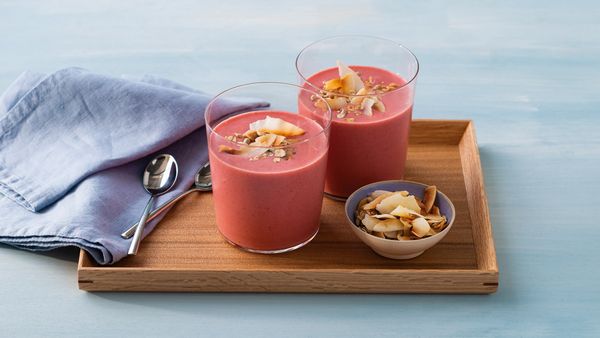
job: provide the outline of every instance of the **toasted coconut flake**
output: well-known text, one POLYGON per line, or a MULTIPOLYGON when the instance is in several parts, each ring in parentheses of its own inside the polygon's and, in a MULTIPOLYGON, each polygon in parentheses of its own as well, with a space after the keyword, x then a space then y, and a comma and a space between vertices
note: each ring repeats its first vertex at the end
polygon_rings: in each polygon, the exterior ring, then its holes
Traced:
POLYGON ((377 236, 375 237, 385 238, 385 236, 383 232, 372 232, 372 235, 377 236))
POLYGON ((278 135, 272 134, 266 134, 256 138, 255 141, 250 144, 252 146, 269 147, 273 146, 276 140, 278 135))
POLYGON ((395 209, 390 212, 390 214, 396 216, 404 218, 408 218, 410 219, 421 216, 419 213, 415 212, 412 210, 401 205, 398 205, 395 209))
POLYGON ((269 151, 269 148, 265 147, 246 147, 241 149, 241 153, 252 160, 256 160, 260 158, 262 156, 269 151))
POLYGON ((339 89, 342 88, 342 82, 340 78, 335 78, 325 82, 323 89, 327 91, 334 91, 339 89))
POLYGON ((313 103, 315 107, 316 107, 322 110, 327 110, 328 108, 326 103, 324 99, 323 98, 319 98, 313 103))
POLYGON ((397 193, 392 193, 392 194, 385 198, 381 200, 381 202, 376 206, 376 210, 381 213, 384 214, 388 214, 392 211, 398 206, 399 202, 398 203, 398 198, 403 198, 402 196, 397 193))
POLYGON ((371 216, 381 220, 382 219, 395 219, 397 218, 393 215, 389 214, 376 214, 378 215, 373 215, 371 216))
POLYGON ((372 201, 364 205, 363 208, 364 210, 368 210, 375 209, 380 202, 384 199, 393 194, 392 192, 387 192, 378 196, 372 201))
POLYGON ((291 123, 286 121, 279 118, 273 118, 268 115, 265 119, 256 121, 249 124, 249 129, 257 131, 258 134, 274 134, 283 136, 288 137, 293 137, 302 135, 306 132, 303 129, 291 123))
POLYGON ((374 226, 381 221, 378 219, 369 215, 365 215, 365 217, 362 221, 362 223, 369 231, 373 231, 374 226))
POLYGON ((419 212, 420 208, 415 200, 414 196, 405 196, 401 193, 397 192, 392 194, 392 195, 381 201, 381 203, 377 205, 377 209, 380 213, 387 214, 391 213, 396 207, 400 205, 406 208, 410 209, 415 212, 419 212))
POLYGON ((403 227, 402 232, 403 236, 410 236, 410 231, 412 226, 411 224, 408 220, 404 219, 401 218, 400 220, 403 225, 403 227))
POLYGON ((428 215, 423 216, 428 222, 431 226, 437 225, 442 223, 446 221, 446 218, 443 216, 438 216, 430 214, 428 215))
POLYGON ((337 61, 339 76, 341 80, 342 84, 342 91, 346 94, 355 94, 361 89, 365 87, 363 82, 358 74, 353 70, 339 61, 337 61))
POLYGON ((277 136, 273 144, 275 146, 279 146, 283 144, 286 139, 286 137, 281 135, 277 135, 277 136))
POLYGON ((237 149, 235 149, 229 146, 225 145, 219 145, 218 150, 220 152, 236 155, 241 154, 241 151, 237 149))
POLYGON ((361 210, 363 206, 369 202, 369 198, 368 197, 364 197, 366 198, 361 199, 358 204, 358 210, 361 210))
POLYGON ((365 98, 364 98, 361 103, 361 108, 363 112, 363 114, 367 116, 371 116, 373 115, 372 110, 373 105, 375 104, 375 100, 373 98, 369 97, 365 98))
MULTIPOLYGON (((369 97, 365 97, 360 100, 354 100, 357 102, 361 101, 360 102, 360 106, 364 114, 368 116, 372 116, 373 112, 373 108, 381 112, 385 112, 385 107, 383 103, 375 96, 367 96, 369 97)), ((351 101, 352 104, 355 101, 351 101)))
POLYGON ((433 185, 426 188, 425 187, 423 200, 424 208, 424 213, 427 214, 430 212, 434 204, 436 197, 436 195, 437 191, 436 186, 433 185))
POLYGON ((397 236, 397 240, 411 240, 411 237, 409 236, 405 236, 403 235, 399 232, 397 236))
POLYGON ((354 95, 358 95, 352 98, 350 103, 354 105, 359 105, 361 104, 365 97, 366 96, 363 96, 368 94, 368 92, 366 88, 362 88, 354 95))
POLYGON ((423 218, 416 218, 416 219, 412 221, 412 224, 411 233, 416 236, 420 238, 424 237, 430 230, 431 229, 428 222, 423 218))
POLYGON ((404 199, 401 200, 400 205, 402 205, 416 212, 418 212, 420 211, 420 207, 416 200, 415 196, 411 195, 407 196, 404 196, 404 199))
POLYGON ((448 224, 446 219, 444 218, 442 222, 431 224, 430 222, 431 227, 437 231, 440 232, 445 229, 448 224))
POLYGON ((340 78, 340 80, 342 85, 341 88, 342 93, 352 95, 350 94, 355 94, 357 91, 361 89, 360 84, 356 83, 357 79, 362 82, 358 76, 354 76, 353 74, 347 74, 340 78))
POLYGON ((373 108, 374 108, 381 112, 385 112, 386 110, 385 106, 382 101, 378 100, 374 103, 373 108))
POLYGON ((269 150, 268 148, 254 148, 248 147, 244 145, 240 145, 240 149, 236 149, 229 146, 223 145, 219 145, 219 152, 222 152, 234 155, 243 155, 254 160, 269 150))
POLYGON ((285 150, 283 149, 275 149, 273 152, 273 156, 275 156, 277 158, 283 158, 287 155, 285 150))
POLYGON ((387 193, 391 193, 390 191, 382 190, 377 190, 373 191, 370 195, 370 196, 375 197, 377 197, 383 194, 387 193))
POLYGON ((345 106, 346 108, 347 103, 346 99, 342 97, 337 97, 333 98, 327 98, 325 99, 331 108, 332 110, 336 110, 343 109, 345 106))
POLYGON ((386 238, 393 239, 397 238, 398 234, 398 231, 391 231, 387 232, 384 232, 384 235, 386 238))
POLYGON ((374 228, 373 226, 373 231, 376 231, 385 232, 403 230, 404 227, 402 222, 401 221, 395 218, 393 219, 388 219, 382 220, 375 224, 374 228))
POLYGON ((323 110, 327 110, 327 105, 333 110, 338 110, 342 109, 347 106, 347 102, 348 103, 346 99, 342 97, 336 97, 332 98, 324 98, 319 100, 315 102, 315 106, 323 110), (325 102, 328 102, 326 106, 325 102))
POLYGON ((258 132, 255 130, 247 130, 242 136, 253 141, 258 137, 258 132))

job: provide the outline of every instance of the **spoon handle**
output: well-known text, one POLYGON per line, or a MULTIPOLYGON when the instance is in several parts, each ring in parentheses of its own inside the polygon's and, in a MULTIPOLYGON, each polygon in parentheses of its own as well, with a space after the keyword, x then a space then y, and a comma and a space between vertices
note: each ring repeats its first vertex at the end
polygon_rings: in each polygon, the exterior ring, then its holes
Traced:
MULTIPOLYGON (((192 188, 180 194, 175 196, 160 206, 155 210, 150 213, 147 220, 149 222, 169 208, 178 201, 189 194, 196 191, 205 191, 205 189, 192 188)), ((124 232, 120 235, 123 239, 127 239, 131 238, 134 234, 137 228, 139 223, 135 223, 129 228, 124 232)))
POLYGON ((136 255, 138 251, 141 239, 145 226, 147 220, 154 201, 154 196, 151 196, 144 210, 139 222, 139 226, 137 227, 133 237, 133 239, 129 248, 128 255, 136 255))

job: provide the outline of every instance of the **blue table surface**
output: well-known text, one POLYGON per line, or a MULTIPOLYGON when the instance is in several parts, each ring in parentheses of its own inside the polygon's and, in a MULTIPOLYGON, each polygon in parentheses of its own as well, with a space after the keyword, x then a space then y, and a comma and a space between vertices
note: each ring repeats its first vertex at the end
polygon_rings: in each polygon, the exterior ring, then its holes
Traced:
POLYGON ((169 335, 246 336, 600 336, 600 232, 598 191, 600 187, 600 3, 591 1, 545 2, 519 1, 313 1, 95 1, 30 1, 2 0, 0 4, 0 92, 25 69, 47 72, 74 65, 113 75, 153 73, 213 93, 236 84, 260 80, 297 81, 293 64, 296 53, 305 45, 324 36, 352 33, 377 35, 394 39, 412 48, 422 66, 416 95, 415 118, 474 119, 478 137, 500 271, 499 291, 491 295, 361 295, 86 293, 77 289, 75 249, 65 249, 41 255, 0 246, 0 336, 63 336, 71 333, 83 336, 164 336, 169 335))

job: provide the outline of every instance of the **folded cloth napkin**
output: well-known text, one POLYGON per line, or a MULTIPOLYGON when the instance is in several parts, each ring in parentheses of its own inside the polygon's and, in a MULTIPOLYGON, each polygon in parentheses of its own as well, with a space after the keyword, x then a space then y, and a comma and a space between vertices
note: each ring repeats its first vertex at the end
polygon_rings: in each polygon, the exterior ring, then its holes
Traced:
MULTIPOLYGON (((149 196, 141 184, 141 175, 149 160, 159 153, 169 153, 175 157, 179 166, 179 180, 171 191, 157 199, 158 205, 193 185, 194 173, 207 161, 206 135, 204 127, 204 110, 211 96, 167 80, 148 76, 137 80, 108 77, 77 68, 67 68, 47 76, 28 72, 21 75, 0 98, 0 242, 28 250, 47 250, 67 246, 77 246, 87 251, 99 264, 111 264, 126 256, 131 240, 123 240, 119 234, 138 220, 149 196)), ((264 106, 266 103, 254 100, 238 100, 220 106, 223 114, 264 106)), ((157 217, 146 226, 146 236, 162 217, 157 217)))

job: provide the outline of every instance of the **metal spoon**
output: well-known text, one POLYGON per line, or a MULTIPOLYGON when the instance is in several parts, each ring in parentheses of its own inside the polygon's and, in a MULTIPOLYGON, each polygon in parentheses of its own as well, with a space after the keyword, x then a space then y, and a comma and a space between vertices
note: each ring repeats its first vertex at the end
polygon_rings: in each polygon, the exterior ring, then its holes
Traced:
POLYGON ((137 253, 148 215, 153 206, 154 198, 159 195, 164 194, 172 188, 178 176, 178 166, 173 156, 166 154, 162 154, 153 159, 145 168, 143 176, 143 185, 145 189, 151 196, 143 212, 138 226, 135 231, 132 242, 128 251, 128 255, 135 255, 137 253))
MULTIPOLYGON (((147 221, 151 221, 157 216, 169 208, 181 199, 191 193, 199 191, 212 191, 212 182, 211 178, 210 165, 208 161, 196 174, 195 178, 195 182, 192 188, 172 198, 168 201, 163 204, 157 209, 150 213, 147 221)), ((127 230, 121 234, 121 238, 127 239, 131 238, 136 230, 138 223, 135 223, 127 230)))

